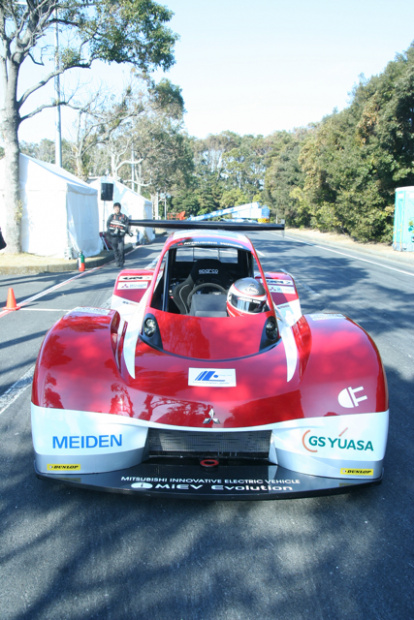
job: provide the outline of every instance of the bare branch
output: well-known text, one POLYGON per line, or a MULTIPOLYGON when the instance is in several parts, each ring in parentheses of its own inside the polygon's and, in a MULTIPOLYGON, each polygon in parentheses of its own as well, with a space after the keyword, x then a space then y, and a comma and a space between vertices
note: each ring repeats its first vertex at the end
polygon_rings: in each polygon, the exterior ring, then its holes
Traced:
POLYGON ((65 106, 70 107, 74 109, 78 109, 72 106, 70 102, 75 95, 71 95, 66 99, 59 101, 61 102, 54 101, 48 104, 43 104, 30 112, 21 117, 20 121, 21 123, 26 120, 33 117, 41 112, 46 109, 50 109, 55 108, 59 106, 65 106))
MULTIPOLYGON (((51 72, 51 73, 42 80, 35 85, 25 91, 20 98, 17 103, 19 109, 33 93, 40 89, 57 76, 63 74, 67 69, 61 68, 51 72)), ((84 63, 78 63, 74 64, 71 68, 90 68, 91 64, 86 62, 84 63)))

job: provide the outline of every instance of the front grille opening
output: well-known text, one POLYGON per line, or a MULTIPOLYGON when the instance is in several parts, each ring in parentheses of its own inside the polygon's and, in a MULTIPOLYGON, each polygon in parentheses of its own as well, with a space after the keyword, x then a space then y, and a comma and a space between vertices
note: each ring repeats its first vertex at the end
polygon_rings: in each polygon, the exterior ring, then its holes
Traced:
POLYGON ((267 459, 269 454, 271 431, 214 432, 186 431, 167 430, 150 428, 148 433, 147 444, 147 452, 149 457, 157 456, 172 457, 201 457, 212 456, 226 458, 232 458, 267 459))

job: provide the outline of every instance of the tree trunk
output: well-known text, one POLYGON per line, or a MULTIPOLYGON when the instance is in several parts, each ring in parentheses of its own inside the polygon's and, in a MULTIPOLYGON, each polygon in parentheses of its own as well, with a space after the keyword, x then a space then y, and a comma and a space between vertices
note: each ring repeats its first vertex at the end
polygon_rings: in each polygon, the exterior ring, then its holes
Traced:
POLYGON ((151 194, 152 210, 153 219, 159 219, 159 195, 157 191, 155 194, 151 194))
POLYGON ((16 138, 4 136, 5 142, 5 175, 4 198, 5 199, 4 210, 6 217, 5 221, 1 223, 4 231, 4 236, 7 243, 6 253, 19 253, 21 250, 21 229, 22 205, 20 197, 19 174, 19 149, 17 135, 16 131, 16 138))
POLYGON ((6 81, 2 75, 2 85, 5 86, 2 106, 3 110, 1 127, 5 148, 4 208, 2 212, 5 216, 5 221, 0 222, 7 246, 6 253, 19 253, 21 249, 21 229, 22 205, 20 193, 19 170, 20 170, 18 132, 20 118, 16 98, 18 68, 11 63, 6 81))

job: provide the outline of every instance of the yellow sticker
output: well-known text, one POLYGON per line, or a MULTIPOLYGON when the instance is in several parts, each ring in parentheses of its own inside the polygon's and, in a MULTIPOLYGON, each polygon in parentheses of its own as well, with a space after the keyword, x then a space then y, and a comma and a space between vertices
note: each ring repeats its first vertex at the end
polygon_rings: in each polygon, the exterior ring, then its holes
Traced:
POLYGON ((81 465, 79 464, 48 464, 47 466, 47 470, 50 471, 77 471, 81 469, 81 465))
POLYGON ((342 476, 343 475, 350 475, 357 476, 355 475, 362 476, 373 476, 374 474, 374 470, 372 469, 355 469, 341 468, 340 472, 342 476))

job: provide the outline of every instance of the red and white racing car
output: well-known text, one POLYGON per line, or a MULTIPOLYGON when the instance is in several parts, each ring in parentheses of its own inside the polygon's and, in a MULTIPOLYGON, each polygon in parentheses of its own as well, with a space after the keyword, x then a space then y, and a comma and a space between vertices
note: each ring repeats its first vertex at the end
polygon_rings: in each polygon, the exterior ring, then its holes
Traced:
MULTIPOLYGON (((94 489, 141 494, 221 499, 277 499, 338 492, 382 480, 389 417, 386 379, 378 350, 368 334, 345 315, 322 313, 302 315, 294 278, 284 271, 264 272, 252 243, 239 229, 282 228, 278 225, 233 225, 222 222, 214 229, 185 221, 186 228, 177 230, 168 238, 154 269, 123 269, 116 281, 111 309, 79 307, 66 314, 47 334, 38 357, 32 390, 32 428, 37 476, 94 489)), ((180 226, 166 221, 159 226, 180 226)))

